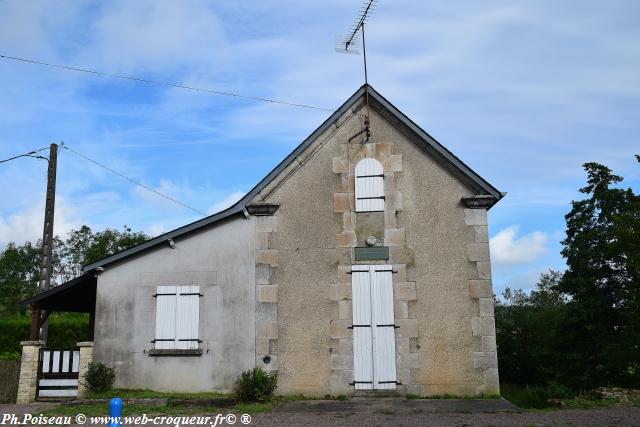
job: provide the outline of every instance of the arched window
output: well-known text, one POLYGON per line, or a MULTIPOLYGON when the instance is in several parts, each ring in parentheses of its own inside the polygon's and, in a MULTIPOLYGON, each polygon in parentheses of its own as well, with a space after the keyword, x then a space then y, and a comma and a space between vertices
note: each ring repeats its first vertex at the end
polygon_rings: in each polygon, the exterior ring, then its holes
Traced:
POLYGON ((356 212, 367 212, 384 211, 384 203, 385 199, 384 192, 384 177, 382 164, 374 158, 365 158, 357 163, 355 169, 355 184, 356 212))

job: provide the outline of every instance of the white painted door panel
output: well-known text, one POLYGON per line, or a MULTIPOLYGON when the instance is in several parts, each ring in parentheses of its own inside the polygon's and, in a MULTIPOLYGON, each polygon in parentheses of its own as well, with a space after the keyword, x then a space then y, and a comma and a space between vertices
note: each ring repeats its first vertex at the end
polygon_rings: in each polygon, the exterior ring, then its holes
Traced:
POLYGON ((373 389, 373 373, 371 319, 371 310, 369 280, 369 267, 360 265, 352 267, 352 296, 353 318, 354 370, 354 377, 355 389, 373 389))
POLYGON ((353 265, 352 270, 353 335, 354 339, 354 380, 356 389, 396 389, 395 334, 393 303, 392 267, 387 265, 353 265))
POLYGON ((395 389, 396 383, 395 340, 395 331, 393 307, 393 297, 392 270, 390 266, 377 265, 372 267, 371 276, 371 288, 373 308, 373 330, 374 378, 374 389, 395 389))

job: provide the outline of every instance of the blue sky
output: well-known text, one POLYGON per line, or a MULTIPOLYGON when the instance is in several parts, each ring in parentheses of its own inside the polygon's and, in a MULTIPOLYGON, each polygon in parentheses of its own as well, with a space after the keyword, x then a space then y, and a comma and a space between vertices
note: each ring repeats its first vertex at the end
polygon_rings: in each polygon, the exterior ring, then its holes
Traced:
MULTIPOLYGON (((589 160, 604 163, 626 178, 623 185, 640 188, 640 168, 632 155, 640 151, 640 6, 637 1, 435 1, 381 0, 366 29, 370 84, 486 179, 508 194, 489 214, 495 291, 508 286, 530 289, 542 270, 564 268, 560 252, 566 211, 586 178, 581 165, 589 160)), ((361 4, 360 0, 324 1, 155 1, 147 0, 92 2, 0 0, 0 53, 97 70, 331 108, 339 107, 362 83, 361 56, 337 54, 334 40, 349 28, 361 4)), ((0 60, 0 159, 59 141, 199 210, 212 213, 235 202, 331 113, 185 91, 74 73, 0 60)), ((199 218, 197 214, 141 189, 67 151, 60 152, 55 232, 61 234, 84 223, 99 229, 126 225, 155 235, 199 218)), ((41 235, 46 162, 26 158, 0 165, 0 248, 10 241, 36 240, 41 235)))

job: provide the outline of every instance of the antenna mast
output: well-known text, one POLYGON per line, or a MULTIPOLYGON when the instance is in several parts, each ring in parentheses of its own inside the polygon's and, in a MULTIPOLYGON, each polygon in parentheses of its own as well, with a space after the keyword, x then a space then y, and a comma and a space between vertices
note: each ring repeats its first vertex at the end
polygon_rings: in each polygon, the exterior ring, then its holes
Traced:
POLYGON ((356 37, 360 30, 362 34, 363 62, 364 68, 365 92, 366 112, 365 123, 367 142, 369 141, 370 133, 370 112, 368 86, 367 63, 365 37, 365 24, 370 14, 374 8, 377 0, 366 0, 361 8, 359 16, 349 32, 340 44, 339 51, 349 53, 358 53, 355 51, 356 37))

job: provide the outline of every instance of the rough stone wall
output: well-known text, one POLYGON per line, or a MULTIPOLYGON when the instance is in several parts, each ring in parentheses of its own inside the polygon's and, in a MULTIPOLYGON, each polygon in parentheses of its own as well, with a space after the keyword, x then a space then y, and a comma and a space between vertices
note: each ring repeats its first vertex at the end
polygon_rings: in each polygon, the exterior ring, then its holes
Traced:
POLYGON ((334 195, 334 212, 342 216, 342 231, 336 235, 336 247, 349 248, 349 257, 341 259, 338 267, 338 283, 333 286, 331 297, 337 308, 333 312, 339 314, 332 319, 332 339, 337 350, 332 355, 332 371, 330 379, 330 389, 333 394, 353 392, 353 387, 349 385, 353 378, 353 347, 352 330, 348 329, 352 324, 352 311, 351 278, 350 272, 353 264, 393 264, 394 310, 395 324, 399 327, 396 331, 396 369, 399 385, 396 390, 413 392, 410 370, 418 368, 418 359, 415 346, 411 347, 411 341, 417 339, 417 320, 409 317, 409 304, 417 299, 415 282, 406 281, 406 263, 414 258, 413 250, 406 245, 406 230, 398 219, 398 213, 403 210, 403 195, 396 187, 396 177, 403 172, 402 155, 395 153, 393 141, 379 137, 378 130, 386 125, 382 122, 374 119, 370 142, 366 143, 361 137, 343 146, 342 155, 333 158, 333 172, 340 175, 342 185, 334 195), (385 204, 384 212, 373 212, 361 213, 355 212, 355 195, 354 191, 355 165, 365 157, 372 157, 381 162, 384 174, 385 204), (390 261, 355 261, 354 248, 367 246, 366 238, 373 235, 384 246, 389 247, 390 261))
POLYGON ((472 266, 469 272, 469 297, 478 304, 478 308, 471 320, 472 336, 480 338, 480 350, 473 353, 473 367, 483 373, 483 385, 478 388, 478 393, 493 394, 499 394, 499 383, 494 314, 494 308, 491 273, 487 217, 486 209, 478 208, 474 209, 465 209, 465 221, 468 231, 468 259, 472 266))
MULTIPOLYGON (((266 248, 264 261, 269 267, 261 266, 257 256, 256 293, 272 290, 271 286, 277 286, 277 291, 269 293, 272 302, 257 303, 276 306, 271 312, 277 315, 277 330, 272 329, 273 324, 265 322, 263 331, 256 329, 258 365, 272 370, 277 366, 279 378, 279 394, 299 393, 321 396, 336 390, 332 376, 333 369, 339 367, 349 370, 353 365, 352 357, 335 356, 351 345, 351 331, 331 320, 352 315, 344 303, 340 310, 332 295, 338 282, 338 265, 347 263, 350 257, 348 248, 336 246, 336 236, 342 229, 343 215, 333 212, 333 192, 342 185, 340 177, 332 172, 333 158, 341 155, 343 147, 349 137, 360 130, 361 123, 356 119, 348 120, 348 112, 338 123, 319 136, 316 143, 294 160, 253 202, 278 204, 279 208, 273 217, 264 217, 269 231, 262 231, 258 222, 256 242, 266 248), (265 366, 260 357, 267 348, 267 338, 272 362, 265 366), (331 339, 342 333, 345 339, 331 339)), ((349 389, 348 383, 353 381, 353 373, 347 372, 340 382, 349 389)))
MULTIPOLYGON (((469 241, 471 231, 467 222, 468 211, 461 202, 461 198, 471 196, 471 191, 437 163, 423 153, 417 145, 410 143, 394 126, 383 126, 376 136, 394 143, 394 152, 402 156, 403 172, 396 175, 396 190, 402 193, 403 209, 397 215, 398 224, 406 230, 406 247, 391 253, 395 263, 402 261, 407 265, 406 281, 415 282, 417 299, 408 303, 408 318, 416 320, 417 338, 410 337, 410 350, 415 350, 418 367, 410 370, 410 382, 406 383, 408 392, 423 395, 449 394, 472 395, 492 392, 485 379, 489 375, 481 365, 489 363, 477 353, 484 353, 480 336, 476 336, 472 327, 479 317, 479 301, 470 294, 470 279, 477 279, 479 269, 483 269, 485 277, 490 277, 488 240, 485 229, 473 230, 473 242, 469 241)), ((486 337, 492 336, 493 318, 483 317, 482 324, 485 328, 481 333, 486 337)), ((483 308, 487 307, 487 301, 483 299, 483 308)), ((486 225, 486 210, 480 210, 485 213, 484 226, 486 225)))
MULTIPOLYGON (((257 233, 256 240, 264 239, 269 280, 263 283, 266 273, 256 272, 257 295, 266 291, 277 320, 264 326, 265 337, 256 329, 256 355, 259 359, 267 349, 272 358, 271 368, 279 371, 279 392, 315 395, 353 393, 353 367, 351 277, 348 273, 354 261, 354 247, 363 245, 367 235, 374 234, 390 249, 390 261, 362 262, 393 264, 395 272, 393 276, 396 335, 396 365, 400 392, 424 395, 442 394, 471 395, 497 390, 497 370, 495 366, 495 336, 488 297, 476 298, 472 292, 479 286, 475 281, 489 275, 486 230, 468 224, 461 198, 473 195, 471 191, 422 151, 395 127, 374 112, 371 119, 371 143, 364 145, 362 136, 351 138, 363 129, 361 110, 348 112, 321 136, 272 183, 254 199, 255 203, 279 204, 266 238, 257 233), (364 156, 373 156, 383 163, 386 201, 384 214, 354 213, 354 166, 364 156)), ((487 281, 482 283, 484 295, 487 291, 487 281)))

